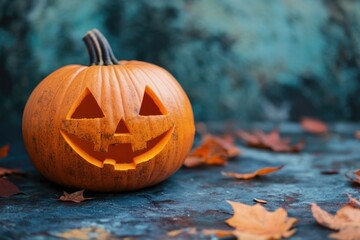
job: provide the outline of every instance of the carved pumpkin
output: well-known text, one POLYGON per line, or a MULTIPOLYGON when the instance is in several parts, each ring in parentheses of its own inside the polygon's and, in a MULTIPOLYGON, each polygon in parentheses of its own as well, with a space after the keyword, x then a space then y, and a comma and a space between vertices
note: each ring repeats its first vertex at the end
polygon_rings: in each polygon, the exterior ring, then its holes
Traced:
POLYGON ((87 32, 83 39, 87 46, 90 57, 90 66, 69 65, 57 70, 47 77, 35 88, 26 105, 23 117, 23 135, 26 148, 34 165, 45 177, 57 183, 74 188, 98 191, 120 191, 140 189, 161 182, 180 168, 192 145, 194 136, 194 123, 191 105, 184 91, 172 75, 162 68, 149 63, 137 61, 117 61, 107 41, 97 29, 87 32))

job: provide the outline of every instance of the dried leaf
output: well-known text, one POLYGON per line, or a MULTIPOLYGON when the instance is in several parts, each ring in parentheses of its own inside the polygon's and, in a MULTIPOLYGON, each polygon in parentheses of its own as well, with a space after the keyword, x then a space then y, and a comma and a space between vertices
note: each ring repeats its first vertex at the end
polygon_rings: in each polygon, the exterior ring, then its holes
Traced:
POLYGON ((328 128, 327 124, 317 119, 310 118, 306 117, 305 117, 301 119, 301 125, 304 130, 309 133, 316 134, 323 134, 327 132, 328 132, 328 128))
POLYGON ((53 234, 55 235, 55 236, 66 239, 86 240, 92 239, 103 240, 113 239, 114 236, 110 233, 105 230, 106 229, 95 227, 84 227, 86 228, 73 229, 60 233, 53 234))
POLYGON ((345 175, 346 177, 354 183, 356 183, 360 184, 360 169, 357 170, 353 171, 352 171, 347 172, 345 175))
POLYGON ((266 200, 254 198, 253 200, 258 203, 265 204, 268 202, 266 200))
POLYGON ((232 236, 234 236, 234 231, 230 230, 226 230, 212 229, 204 229, 202 232, 202 234, 207 236, 210 235, 214 235, 218 238, 224 238, 232 236))
POLYGON ((21 193, 20 189, 14 184, 7 179, 5 178, 0 178, 0 197, 6 198, 16 194, 21 193))
POLYGON ((359 201, 351 196, 351 195, 347 193, 348 199, 349 197, 349 201, 348 205, 349 203, 352 207, 359 208, 360 208, 360 201, 359 201))
POLYGON ((8 155, 10 148, 10 146, 8 145, 4 145, 6 146, 2 146, 0 149, 0 158, 4 158, 8 155))
POLYGON ((328 169, 330 170, 325 170, 321 171, 321 174, 328 175, 332 175, 337 174, 340 172, 338 170, 332 169, 328 169))
POLYGON ((341 227, 338 225, 340 225, 339 221, 332 215, 320 208, 317 204, 313 203, 311 207, 311 209, 313 216, 318 223, 323 226, 333 230, 337 230, 341 227))
POLYGON ((1 168, 0 166, 0 177, 2 177, 6 175, 16 174, 19 175, 23 175, 23 173, 18 169, 13 169, 1 168))
POLYGON ((269 167, 263 168, 251 173, 244 173, 226 172, 222 172, 222 175, 235 178, 237 179, 241 179, 246 180, 254 178, 257 176, 262 175, 264 175, 275 172, 283 168, 285 166, 280 166, 278 167, 269 167))
POLYGON ((195 167, 206 164, 207 165, 226 165, 229 158, 237 156, 241 153, 240 149, 238 148, 232 143, 227 140, 222 139, 222 138, 211 135, 207 135, 203 137, 202 142, 199 146, 194 149, 192 153, 188 156, 183 165, 189 168, 195 167))
POLYGON ((296 145, 290 145, 291 139, 289 138, 281 138, 278 130, 276 129, 271 132, 267 134, 260 130, 258 130, 253 134, 243 131, 238 131, 237 134, 248 146, 254 148, 271 150, 275 152, 298 152, 304 148, 305 144, 304 140, 300 140, 296 145))
POLYGON ((81 190, 70 194, 64 191, 64 195, 59 198, 60 201, 69 202, 81 203, 82 202, 86 200, 91 200, 94 198, 84 198, 83 194, 85 190, 81 190))
POLYGON ((295 233, 295 229, 291 229, 293 225, 297 222, 297 218, 289 218, 285 209, 281 208, 278 209, 274 212, 270 212, 265 209, 262 205, 258 204, 251 206, 237 202, 227 201, 232 207, 234 211, 234 216, 227 220, 226 221, 227 224, 235 228, 236 230, 234 234, 240 239, 280 239, 283 237, 290 237, 295 233))
POLYGON ((358 200, 354 199, 349 195, 348 195, 350 202, 338 210, 334 216, 319 207, 317 204, 313 203, 311 207, 312 212, 313 216, 317 222, 321 225, 330 229, 338 231, 338 233, 332 234, 328 236, 335 239, 360 239, 360 209, 353 206, 353 204, 358 204, 358 200))
POLYGON ((360 239, 360 226, 348 225, 340 229, 340 231, 336 233, 330 234, 329 237, 333 239, 346 240, 356 240, 360 239))
POLYGON ((185 228, 176 230, 168 231, 167 234, 168 237, 175 237, 181 234, 186 233, 192 235, 198 234, 197 233, 197 232, 196 228, 192 227, 193 228, 185 228))
POLYGON ((205 138, 205 142, 206 140, 210 141, 214 141, 226 150, 227 154, 229 158, 235 157, 241 154, 241 150, 233 143, 235 142, 232 136, 227 135, 220 137, 213 136, 211 135, 207 135, 205 138))

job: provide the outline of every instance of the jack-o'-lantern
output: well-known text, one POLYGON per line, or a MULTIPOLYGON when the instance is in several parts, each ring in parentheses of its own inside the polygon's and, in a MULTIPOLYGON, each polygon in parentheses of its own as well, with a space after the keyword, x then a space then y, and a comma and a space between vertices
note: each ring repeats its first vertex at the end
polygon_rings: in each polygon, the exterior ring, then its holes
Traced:
POLYGON ((60 68, 48 76, 35 88, 26 105, 23 117, 23 135, 26 148, 32 161, 38 170, 47 178, 59 184, 75 188, 99 191, 119 191, 134 190, 153 185, 162 181, 179 169, 191 148, 194 136, 194 123, 191 105, 185 93, 173 76, 161 67, 146 62, 134 61, 117 61, 107 41, 99 31, 95 29, 88 32, 83 38, 90 56, 90 66, 70 65, 60 68))

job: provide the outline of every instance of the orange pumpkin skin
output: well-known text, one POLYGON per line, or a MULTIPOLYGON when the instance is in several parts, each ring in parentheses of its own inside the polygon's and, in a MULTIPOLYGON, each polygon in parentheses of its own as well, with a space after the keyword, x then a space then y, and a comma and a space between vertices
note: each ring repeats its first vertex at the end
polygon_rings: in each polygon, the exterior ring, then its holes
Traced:
POLYGON ((105 192, 114 192, 134 190, 154 185, 162 181, 179 169, 191 149, 194 137, 194 121, 191 105, 185 93, 179 84, 166 70, 153 64, 137 61, 121 61, 114 65, 95 65, 91 66, 69 65, 57 70, 47 77, 35 88, 26 105, 23 116, 23 135, 25 146, 34 165, 45 177, 56 183, 74 188, 105 192))

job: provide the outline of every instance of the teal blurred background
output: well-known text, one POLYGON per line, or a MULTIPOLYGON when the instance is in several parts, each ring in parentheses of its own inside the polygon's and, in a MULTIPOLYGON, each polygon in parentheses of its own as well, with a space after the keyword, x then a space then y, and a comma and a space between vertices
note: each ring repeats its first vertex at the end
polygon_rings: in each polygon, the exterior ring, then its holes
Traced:
POLYGON ((242 122, 260 120, 283 121, 287 120, 296 121, 304 115, 317 117, 329 121, 360 121, 360 1, 354 0, 335 1, 329 0, 258 0, 254 1, 238 0, 154 0, 119 1, 41 0, 0 0, 0 122, 20 125, 23 107, 33 88, 46 76, 61 66, 75 63, 87 65, 88 56, 81 38, 89 29, 98 28, 107 37, 119 59, 135 59, 155 63, 165 68, 175 76, 189 95, 197 121, 214 121, 230 119, 242 122))

